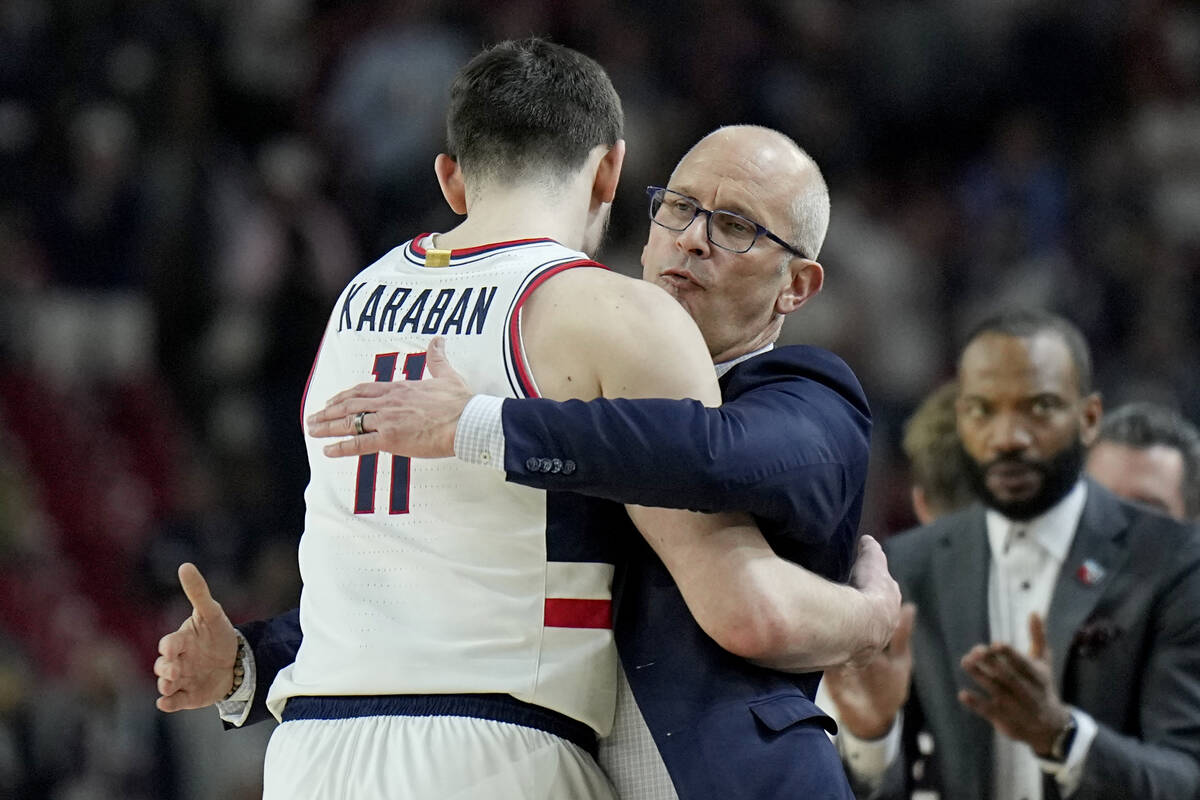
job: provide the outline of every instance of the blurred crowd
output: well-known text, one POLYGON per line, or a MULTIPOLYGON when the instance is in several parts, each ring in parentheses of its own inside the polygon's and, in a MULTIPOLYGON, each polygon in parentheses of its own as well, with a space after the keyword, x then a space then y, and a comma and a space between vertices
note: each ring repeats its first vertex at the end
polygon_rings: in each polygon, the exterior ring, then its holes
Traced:
POLYGON ((912 523, 899 428, 923 396, 954 371, 950 361, 964 331, 989 310, 1022 305, 1054 309, 1078 323, 1092 345, 1105 404, 1152 399, 1200 420, 1200 7, 1183 0, 929 0, 598 3, 581 0, 406 0, 344 3, 303 0, 6 0, 0 7, 0 508, 0 796, 71 798, 192 798, 254 796, 261 760, 259 733, 224 740, 214 715, 157 713, 151 667, 157 640, 188 614, 174 574, 180 561, 196 561, 235 621, 294 606, 307 465, 298 427, 301 395, 329 308, 345 281, 366 264, 416 233, 452 227, 431 170, 442 143, 445 90, 454 72, 484 43, 537 33, 590 54, 609 70, 625 104, 629 152, 603 261, 634 275, 646 230, 643 186, 663 182, 686 147, 717 125, 742 121, 777 127, 794 137, 824 168, 834 204, 825 251, 826 289, 785 326, 783 342, 821 344, 841 354, 862 378, 877 420, 866 530, 884 536, 912 523))

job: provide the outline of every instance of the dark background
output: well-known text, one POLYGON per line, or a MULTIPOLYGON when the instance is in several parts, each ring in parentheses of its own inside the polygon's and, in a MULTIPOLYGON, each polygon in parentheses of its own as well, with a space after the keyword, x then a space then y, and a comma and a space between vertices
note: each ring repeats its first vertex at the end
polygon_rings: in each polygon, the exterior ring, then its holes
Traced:
POLYGON ((196 560, 234 619, 270 614, 294 604, 298 591, 295 558, 307 469, 299 428, 300 395, 330 305, 349 276, 415 233, 452 227, 431 169, 442 142, 443 97, 453 72, 485 43, 537 33, 590 54, 609 70, 626 106, 629 153, 603 261, 633 275, 646 231, 643 186, 665 181, 676 159, 699 137, 723 123, 764 123, 789 133, 818 160, 832 189, 832 223, 823 254, 827 289, 790 319, 783 340, 824 345, 843 355, 863 380, 877 418, 866 531, 883 536, 911 525, 905 467, 897 447, 902 423, 922 396, 950 374, 960 335, 986 311, 1026 304, 1061 311, 1083 327, 1094 349, 1099 385, 1109 406, 1134 398, 1162 401, 1200 420, 1200 12, 1194 3, 996 0, 596 3, 583 0, 335 3, 315 0, 5 0, 0 6, 0 747, 0 797, 117 798, 255 796, 266 730, 222 736, 211 711, 164 716, 152 707, 155 645, 187 612, 173 572, 181 560, 196 560))

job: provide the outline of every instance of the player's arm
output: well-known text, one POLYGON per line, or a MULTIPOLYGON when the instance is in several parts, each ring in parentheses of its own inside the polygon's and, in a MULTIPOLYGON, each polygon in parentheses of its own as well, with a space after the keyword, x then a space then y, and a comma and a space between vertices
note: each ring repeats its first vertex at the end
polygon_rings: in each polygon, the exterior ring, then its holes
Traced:
POLYGON ((705 514, 664 509, 629 506, 630 516, 674 577, 691 612, 705 632, 728 651, 774 669, 805 673, 849 662, 865 663, 888 643, 899 619, 900 590, 887 568, 887 560, 879 544, 870 536, 861 537, 850 585, 837 584, 775 554, 749 516, 729 513, 705 514))
MULTIPOLYGON (((629 506, 630 515, 669 569, 698 623, 720 645, 731 652, 777 668, 804 671, 867 656, 885 645, 899 616, 899 591, 888 573, 882 552, 871 539, 858 578, 867 592, 836 584, 776 555, 747 514, 700 514, 670 509, 629 506)), ((526 348, 544 397, 587 397, 590 392, 607 397, 695 398, 709 406, 719 403, 719 393, 708 352, 692 320, 673 299, 653 285, 581 270, 571 281, 561 274, 540 289, 526 321, 526 348)))

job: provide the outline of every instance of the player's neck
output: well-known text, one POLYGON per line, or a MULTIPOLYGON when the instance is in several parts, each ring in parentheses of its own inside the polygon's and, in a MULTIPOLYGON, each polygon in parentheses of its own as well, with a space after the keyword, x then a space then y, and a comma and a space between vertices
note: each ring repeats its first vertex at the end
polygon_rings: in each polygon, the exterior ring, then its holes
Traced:
POLYGON ((589 220, 588 198, 577 192, 572 194, 580 199, 567 198, 565 192, 553 196, 541 185, 519 185, 510 188, 479 193, 469 201, 466 217, 457 227, 437 237, 437 248, 458 249, 530 238, 550 238, 572 249, 583 249, 589 220))

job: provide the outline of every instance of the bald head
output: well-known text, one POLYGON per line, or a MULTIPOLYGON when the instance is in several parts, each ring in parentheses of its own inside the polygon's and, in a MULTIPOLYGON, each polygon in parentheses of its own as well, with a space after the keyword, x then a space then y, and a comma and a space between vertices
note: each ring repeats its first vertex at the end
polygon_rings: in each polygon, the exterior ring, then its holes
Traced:
MULTIPOLYGON (((761 187, 768 187, 761 198, 771 209, 771 216, 779 220, 777 233, 809 258, 816 260, 824 240, 828 226, 830 210, 828 189, 819 168, 810 156, 789 137, 773 129, 750 125, 733 125, 719 128, 704 137, 682 157, 672 177, 686 166, 721 175, 729 180, 749 181, 761 187)), ((772 222, 763 222, 771 228, 772 222)))

